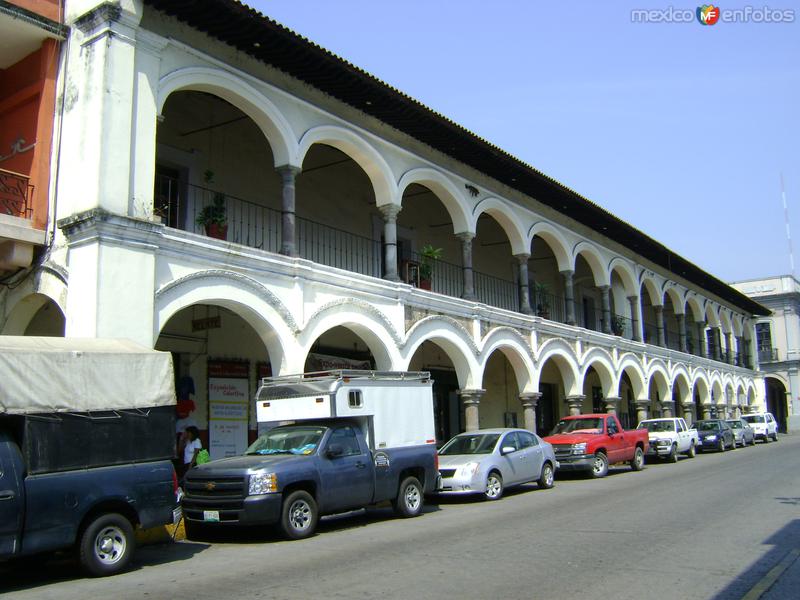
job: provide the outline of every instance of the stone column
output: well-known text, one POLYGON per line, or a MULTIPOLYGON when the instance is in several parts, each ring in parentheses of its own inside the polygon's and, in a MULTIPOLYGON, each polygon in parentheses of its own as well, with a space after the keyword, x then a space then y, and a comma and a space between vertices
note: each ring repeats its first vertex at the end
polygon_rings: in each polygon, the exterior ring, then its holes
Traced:
POLYGON ((632 339, 638 342, 642 342, 642 332, 638 318, 639 296, 635 295, 626 297, 629 302, 631 311, 632 333, 632 339))
POLYGON ((472 242, 476 234, 468 232, 457 234, 462 244, 463 293, 462 298, 466 300, 473 301, 477 299, 475 294, 474 283, 472 242))
POLYGON ((744 336, 736 336, 736 360, 735 364, 740 367, 744 366, 744 336))
POLYGON ((622 398, 618 397, 609 396, 609 397, 604 398, 604 402, 606 411, 609 414, 617 415, 618 406, 622 398))
POLYGON ((526 430, 536 433, 536 408, 539 400, 542 394, 538 392, 521 394, 519 397, 523 408, 523 423, 526 430))
POLYGON ((397 251, 397 230, 396 219, 402 207, 394 204, 389 204, 378 207, 384 219, 384 260, 385 266, 384 279, 391 281, 401 281, 398 274, 397 251))
POLYGON ((610 286, 606 285, 599 287, 601 294, 602 320, 602 329, 603 333, 610 334, 612 333, 611 320, 610 297, 610 286))
POLYGON ((293 257, 297 257, 296 240, 295 207, 296 186, 295 183, 297 174, 301 171, 299 168, 289 165, 284 165, 277 169, 282 178, 281 237, 281 248, 280 253, 287 256, 293 257))
POLYGON ((705 331, 706 326, 704 321, 697 321, 696 324, 698 332, 698 348, 699 356, 706 358, 709 358, 708 353, 707 341, 705 331))
POLYGON ((574 270, 565 270, 560 273, 562 274, 564 281, 565 310, 566 324, 571 325, 576 325, 575 315, 574 292, 573 282, 574 270))
POLYGON ((515 256, 519 264, 519 302, 520 312, 524 314, 533 314, 530 303, 529 280, 528 261, 531 254, 523 253, 515 256))
POLYGON ((711 357, 715 360, 720 361, 721 359, 721 342, 720 327, 711 327, 711 336, 714 343, 713 356, 711 357))
POLYGON ((674 402, 670 400, 661 400, 662 416, 665 418, 672 418, 674 415, 674 402))
POLYGON ((687 403, 682 403, 683 413, 683 417, 687 424, 687 426, 691 427, 693 421, 694 411, 694 403, 690 402, 685 402, 687 403))
POLYGON ((679 341, 679 351, 686 353, 688 352, 685 314, 681 313, 676 315, 678 323, 679 341))
POLYGON ((733 335, 731 331, 726 334, 726 339, 727 351, 728 355, 727 357, 728 361, 727 362, 732 365, 735 364, 735 351, 733 343, 733 335))
POLYGON ((465 414, 465 431, 474 431, 480 429, 479 420, 479 405, 481 398, 486 391, 482 389, 475 389, 471 390, 460 390, 461 399, 464 406, 465 414))
POLYGON ((665 331, 663 309, 663 305, 654 305, 653 309, 655 313, 657 330, 657 345, 661 347, 666 347, 665 336, 665 331))
POLYGON ((568 408, 570 416, 580 415, 583 403, 585 399, 585 395, 576 395, 574 396, 568 396, 565 398, 568 408))
POLYGON ((702 403, 701 405, 702 417, 703 419, 707 419, 711 418, 711 412, 712 404, 710 403, 702 403))
POLYGON ((639 399, 635 401, 635 404, 637 416, 637 424, 642 421, 648 419, 648 414, 649 408, 651 404, 651 400, 649 398, 645 399, 639 399))

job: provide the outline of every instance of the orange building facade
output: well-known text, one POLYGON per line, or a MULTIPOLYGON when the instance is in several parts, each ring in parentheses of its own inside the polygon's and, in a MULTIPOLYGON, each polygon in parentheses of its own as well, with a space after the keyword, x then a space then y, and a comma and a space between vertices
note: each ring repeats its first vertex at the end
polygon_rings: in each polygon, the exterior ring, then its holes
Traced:
POLYGON ((0 53, 0 277, 32 264, 36 249, 45 244, 49 210, 50 166, 57 92, 56 83, 62 41, 67 33, 63 21, 63 0, 14 0, 0 3, 0 37, 3 41, 0 53))

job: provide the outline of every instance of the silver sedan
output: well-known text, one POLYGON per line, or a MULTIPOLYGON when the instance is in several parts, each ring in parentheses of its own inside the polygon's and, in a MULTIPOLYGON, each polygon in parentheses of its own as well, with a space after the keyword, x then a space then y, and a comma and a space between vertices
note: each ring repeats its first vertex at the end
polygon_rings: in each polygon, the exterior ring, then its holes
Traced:
POLYGON ((755 433, 754 431, 748 422, 742 419, 729 419, 727 421, 733 430, 735 441, 735 446, 755 445, 755 433))
POLYGON ((442 486, 439 493, 444 495, 457 494, 482 494, 487 500, 497 500, 502 496, 505 488, 535 480, 541 488, 548 489, 554 486, 554 474, 558 465, 551 445, 527 430, 499 428, 474 431, 457 435, 439 450, 439 468, 442 479, 442 486))

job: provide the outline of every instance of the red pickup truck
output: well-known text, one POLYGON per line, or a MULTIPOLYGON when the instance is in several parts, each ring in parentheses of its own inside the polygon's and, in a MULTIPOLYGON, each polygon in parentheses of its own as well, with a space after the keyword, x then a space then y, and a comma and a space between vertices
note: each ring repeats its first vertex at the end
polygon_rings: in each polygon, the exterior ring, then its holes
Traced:
POLYGON ((561 470, 569 470, 586 471, 596 478, 604 477, 608 473, 609 464, 614 464, 628 462, 633 470, 638 471, 644 468, 644 458, 649 446, 647 430, 623 430, 616 416, 611 414, 584 414, 561 418, 551 435, 543 439, 552 445, 561 470))

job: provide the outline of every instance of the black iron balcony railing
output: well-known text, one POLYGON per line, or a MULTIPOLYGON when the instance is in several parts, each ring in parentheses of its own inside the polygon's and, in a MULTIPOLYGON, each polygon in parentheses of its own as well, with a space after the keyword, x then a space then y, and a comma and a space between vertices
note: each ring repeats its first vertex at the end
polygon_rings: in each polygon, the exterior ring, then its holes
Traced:
POLYGON ((561 323, 566 323, 566 310, 564 298, 544 291, 536 289, 535 285, 531 285, 530 298, 532 311, 536 315, 545 319, 561 323))
POLYGON ((32 202, 34 186, 30 184, 28 176, 10 171, 0 169, 0 214, 3 214, 26 219, 31 219, 33 214, 32 202))
POLYGON ((758 350, 758 357, 759 363, 778 362, 779 360, 779 354, 777 348, 761 347, 758 350))

